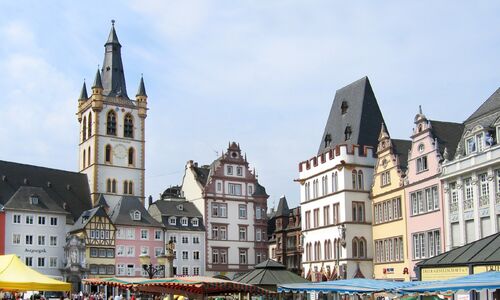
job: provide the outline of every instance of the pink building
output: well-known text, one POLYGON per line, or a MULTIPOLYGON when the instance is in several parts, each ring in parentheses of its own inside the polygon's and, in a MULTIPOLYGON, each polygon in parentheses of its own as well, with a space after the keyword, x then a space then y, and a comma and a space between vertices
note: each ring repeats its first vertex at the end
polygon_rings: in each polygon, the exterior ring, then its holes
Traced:
MULTIPOLYGON (((139 255, 149 255, 154 266, 158 266, 156 257, 164 253, 165 246, 164 239, 164 226, 153 218, 144 207, 137 197, 129 196, 131 197, 123 197, 115 203, 109 203, 110 205, 108 212, 113 223, 117 227, 115 245, 116 243, 116 275, 127 277, 146 277, 147 273, 143 269, 139 259, 139 255)), ((163 277, 163 274, 156 274, 163 277)))
POLYGON ((406 180, 405 196, 407 203, 407 239, 410 262, 410 278, 416 278, 414 267, 420 260, 429 258, 442 253, 444 249, 443 200, 439 176, 441 171, 440 167, 445 149, 449 152, 455 150, 463 129, 463 124, 428 120, 421 112, 415 116, 415 126, 412 137, 412 144, 408 156, 408 166, 406 180))

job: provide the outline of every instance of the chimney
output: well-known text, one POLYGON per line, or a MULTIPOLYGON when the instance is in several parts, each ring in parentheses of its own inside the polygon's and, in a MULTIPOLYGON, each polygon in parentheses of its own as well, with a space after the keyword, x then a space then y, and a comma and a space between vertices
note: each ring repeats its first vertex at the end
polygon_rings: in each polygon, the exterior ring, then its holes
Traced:
POLYGON ((198 162, 194 162, 194 166, 197 167, 198 167, 198 162))
POLYGON ((153 198, 152 195, 149 195, 148 200, 148 206, 151 206, 153 202, 153 198))

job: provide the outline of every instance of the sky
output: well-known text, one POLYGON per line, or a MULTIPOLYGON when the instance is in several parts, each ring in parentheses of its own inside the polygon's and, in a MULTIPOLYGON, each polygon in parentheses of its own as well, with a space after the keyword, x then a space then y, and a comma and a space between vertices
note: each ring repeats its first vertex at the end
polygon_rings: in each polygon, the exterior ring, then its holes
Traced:
POLYGON ((156 198, 167 187, 181 183, 185 165, 189 159, 208 165, 233 141, 237 141, 269 194, 268 207, 277 206, 280 195, 286 195, 290 206, 299 205, 298 162, 315 156, 336 90, 364 76, 369 77, 389 131, 393 138, 409 138, 419 104, 429 119, 461 123, 500 86, 500 1, 153 1, 17 1, 0 2, 0 89, 2 93, 0 100, 0 159, 74 171, 78 165, 78 140, 77 101, 84 78, 91 85, 97 66, 103 62, 104 46, 113 20, 120 41, 129 96, 135 94, 142 73, 147 89, 149 110, 146 122, 146 194, 156 198))

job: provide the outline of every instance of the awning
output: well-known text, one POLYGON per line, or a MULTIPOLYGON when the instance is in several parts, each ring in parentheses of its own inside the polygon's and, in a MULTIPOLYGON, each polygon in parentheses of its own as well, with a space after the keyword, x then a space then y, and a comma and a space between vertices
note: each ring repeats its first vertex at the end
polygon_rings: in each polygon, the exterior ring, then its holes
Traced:
POLYGON ((446 293, 450 292, 489 289, 500 289, 500 272, 495 272, 491 271, 457 278, 444 281, 438 281, 422 283, 416 286, 403 288, 399 292, 408 294, 419 293, 446 293))
POLYGON ((9 291, 69 291, 71 288, 71 284, 53 279, 34 270, 26 265, 15 255, 4 255, 0 257, 0 290, 9 291))
POLYGON ((340 280, 323 282, 299 284, 286 284, 278 286, 278 292, 295 292, 299 293, 308 292, 324 292, 322 293, 335 292, 345 294, 368 294, 378 292, 393 292, 401 288, 415 285, 415 282, 399 282, 382 280, 366 279, 349 279, 347 280, 340 280))

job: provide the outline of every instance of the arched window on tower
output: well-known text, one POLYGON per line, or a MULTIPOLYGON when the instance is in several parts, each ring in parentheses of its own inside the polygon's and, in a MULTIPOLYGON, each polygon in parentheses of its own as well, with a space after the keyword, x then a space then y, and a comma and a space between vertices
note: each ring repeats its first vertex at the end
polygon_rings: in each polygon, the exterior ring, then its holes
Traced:
POLYGON ((355 238, 353 238, 352 243, 352 256, 353 258, 357 258, 358 256, 358 240, 355 236, 355 238))
POLYGON ((115 135, 116 137, 116 115, 114 111, 112 110, 108 112, 107 117, 107 134, 110 135, 115 135))
POLYGON ((361 238, 358 243, 358 248, 359 246, 358 253, 359 258, 364 258, 366 254, 366 242, 364 238, 361 238))
POLYGON ((130 181, 128 183, 128 194, 133 195, 133 183, 134 182, 130 181))
POLYGON ((83 119, 82 137, 82 142, 84 142, 87 138, 87 120, 85 116, 83 119))
POLYGON ((111 187, 111 191, 112 193, 116 193, 116 181, 114 178, 112 181, 111 187))
POLYGON ((92 134, 92 113, 89 113, 88 126, 88 138, 90 138, 92 134))
POLYGON ((112 149, 111 145, 107 144, 109 145, 106 145, 105 150, 105 162, 107 163, 111 163, 111 153, 112 149))
POLYGON ((352 172, 352 189, 357 189, 357 172, 358 171, 354 170, 352 172))
POLYGON ((124 119, 124 137, 134 138, 133 137, 133 119, 131 114, 126 114, 126 115, 124 119))
POLYGON ((360 169, 358 172, 358 188, 359 190, 363 190, 364 188, 363 172, 360 169))
POLYGON ((86 152, 84 148, 83 153, 83 168, 87 167, 86 166, 86 152))
POLYGON ((106 186, 106 191, 107 193, 111 193, 111 179, 107 179, 106 186))
POLYGON ((90 167, 91 163, 91 147, 89 146, 88 148, 87 159, 88 157, 87 162, 90 167))
POLYGON ((128 153, 128 164, 130 165, 134 165, 134 148, 130 147, 128 153))
POLYGON ((123 194, 128 194, 128 182, 126 179, 123 183, 123 194))

